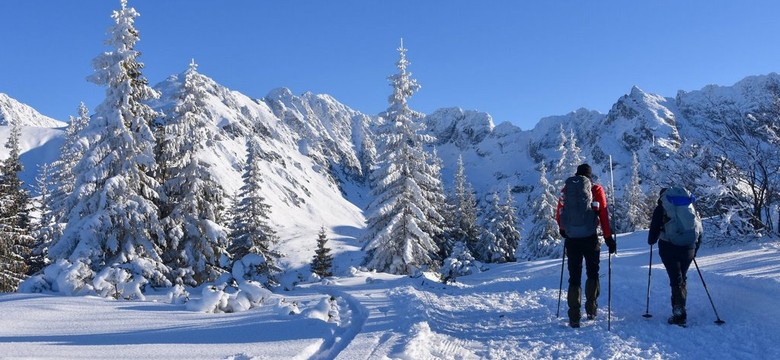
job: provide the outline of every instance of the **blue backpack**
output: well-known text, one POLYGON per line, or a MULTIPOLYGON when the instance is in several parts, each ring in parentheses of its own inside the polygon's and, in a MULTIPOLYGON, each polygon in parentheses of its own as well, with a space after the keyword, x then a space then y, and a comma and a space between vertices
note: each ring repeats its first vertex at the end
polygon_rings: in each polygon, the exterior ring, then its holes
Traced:
POLYGON ((687 189, 680 187, 670 187, 662 193, 660 200, 665 213, 665 220, 660 238, 673 244, 680 246, 690 246, 694 245, 701 235, 703 231, 701 220, 697 212, 694 207, 695 198, 687 189))

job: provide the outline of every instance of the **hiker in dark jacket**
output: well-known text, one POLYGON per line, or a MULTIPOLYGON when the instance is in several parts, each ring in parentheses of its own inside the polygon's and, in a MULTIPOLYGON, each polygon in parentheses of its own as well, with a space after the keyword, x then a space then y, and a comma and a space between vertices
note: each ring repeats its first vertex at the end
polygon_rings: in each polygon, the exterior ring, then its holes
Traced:
MULTIPOLYGON (((562 236, 565 240, 565 248, 568 259, 569 283, 567 296, 569 325, 574 328, 580 327, 581 309, 581 281, 583 258, 585 262, 587 277, 585 288, 586 301, 585 306, 587 318, 593 321, 597 312, 597 299, 599 295, 599 282, 600 242, 597 232, 597 228, 600 224, 610 253, 616 253, 616 244, 613 238, 609 222, 606 198, 603 186, 591 182, 591 189, 592 203, 587 205, 594 211, 593 223, 588 226, 587 234, 575 234, 575 229, 567 229, 562 214, 566 202, 565 195, 567 191, 566 186, 562 189, 556 212, 556 219, 562 236)), ((592 168, 587 164, 583 164, 578 167, 574 177, 583 176, 590 182, 592 175, 592 168)))
POLYGON ((690 245, 676 245, 664 237, 664 224, 669 220, 662 204, 662 199, 667 189, 665 188, 660 191, 658 203, 653 213, 648 235, 648 244, 652 245, 658 242, 658 251, 669 277, 671 290, 672 315, 668 320, 669 324, 685 325, 687 321, 686 303, 687 295, 687 271, 697 252, 701 243, 701 233, 700 231, 695 242, 690 245))

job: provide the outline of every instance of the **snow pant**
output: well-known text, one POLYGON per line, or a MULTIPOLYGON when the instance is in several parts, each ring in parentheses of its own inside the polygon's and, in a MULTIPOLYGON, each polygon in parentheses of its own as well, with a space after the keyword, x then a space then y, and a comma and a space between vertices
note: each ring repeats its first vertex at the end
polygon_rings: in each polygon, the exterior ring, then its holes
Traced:
POLYGON ((581 317, 581 286, 582 268, 583 258, 585 261, 587 278, 585 286, 585 293, 586 299, 585 308, 588 315, 596 316, 597 305, 597 299, 599 295, 599 281, 600 243, 597 234, 591 237, 581 238, 569 238, 565 240, 565 245, 568 258, 569 284, 567 296, 567 302, 569 307, 568 314, 570 321, 578 322, 581 317))
POLYGON ((679 246, 662 240, 658 242, 659 254, 669 276, 671 291, 671 300, 673 316, 680 320, 684 321, 687 317, 686 311, 687 289, 687 272, 694 257, 695 253, 695 248, 686 246, 679 246))

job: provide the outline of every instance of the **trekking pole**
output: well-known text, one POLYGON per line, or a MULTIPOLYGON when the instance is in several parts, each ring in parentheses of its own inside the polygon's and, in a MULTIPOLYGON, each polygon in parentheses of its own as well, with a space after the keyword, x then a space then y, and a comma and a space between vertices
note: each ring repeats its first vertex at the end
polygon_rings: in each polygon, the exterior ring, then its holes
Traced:
POLYGON ((642 317, 649 318, 653 316, 649 313, 650 289, 651 280, 652 262, 653 248, 653 244, 651 244, 650 247, 650 254, 648 277, 647 296, 646 309, 646 313, 642 317))
MULTIPOLYGON (((611 257, 612 253, 608 251, 608 331, 611 331, 611 272, 611 257)), ((615 205, 614 198, 614 179, 612 157, 613 156, 609 155, 610 173, 610 178, 611 182, 610 187, 610 191, 611 199, 610 204, 615 205)), ((613 239, 616 245, 617 235, 614 232, 612 233, 613 239)), ((610 226, 612 226, 612 221, 610 221, 610 226)), ((608 212, 608 216, 612 212, 608 212)), ((609 207, 606 208, 609 209, 609 207)), ((616 254, 616 248, 615 251, 616 254)))
POLYGON ((558 305, 556 313, 556 317, 559 318, 561 298, 562 292, 562 286, 563 278, 564 266, 566 254, 566 249, 564 245, 562 260, 561 271, 559 289, 558 301, 558 305))
POLYGON ((695 258, 693 260, 703 285, 708 296, 709 300, 711 304, 717 320, 715 322, 716 324, 721 325, 725 323, 725 321, 721 320, 718 314, 713 301, 711 297, 698 265, 695 258))
POLYGON ((611 253, 609 253, 608 258, 608 331, 611 331, 611 272, 612 274, 611 267, 611 253))

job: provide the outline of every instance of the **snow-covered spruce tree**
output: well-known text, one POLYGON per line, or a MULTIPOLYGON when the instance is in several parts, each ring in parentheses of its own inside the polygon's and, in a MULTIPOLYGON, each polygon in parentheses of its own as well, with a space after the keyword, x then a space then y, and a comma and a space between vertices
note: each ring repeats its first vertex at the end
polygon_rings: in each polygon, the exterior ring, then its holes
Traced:
POLYGON ((168 117, 162 120, 162 131, 158 133, 158 147, 157 162, 163 191, 159 203, 162 221, 166 236, 166 247, 163 258, 176 282, 195 286, 207 282, 214 281, 223 271, 219 261, 226 254, 227 242, 227 231, 222 225, 223 189, 212 177, 208 164, 198 159, 198 153, 203 149, 206 138, 205 127, 207 121, 203 112, 205 105, 202 78, 197 72, 197 66, 193 60, 188 69, 182 75, 182 85, 176 96, 175 104, 168 117))
POLYGON ((465 173, 465 167, 461 155, 458 159, 455 176, 454 185, 454 193, 451 202, 455 207, 452 226, 453 240, 464 242, 469 250, 474 254, 481 236, 482 230, 477 223, 477 205, 473 189, 470 183, 468 183, 465 173))
POLYGON ((543 163, 540 166, 540 179, 536 190, 530 194, 528 202, 532 207, 532 223, 530 232, 522 243, 519 253, 519 257, 528 260, 544 258, 559 257, 563 255, 562 242, 560 238, 558 225, 555 219, 555 213, 557 205, 557 200, 554 189, 547 179, 546 174, 546 168, 543 163))
POLYGON ((500 221, 497 227, 497 235, 500 239, 500 243, 506 246, 505 251, 507 255, 505 261, 512 262, 516 261, 516 253, 521 240, 521 232, 518 228, 517 211, 512 194, 511 187, 507 185, 505 196, 505 200, 499 208, 499 217, 500 221))
POLYGON ((318 235, 317 246, 310 268, 311 272, 322 278, 332 276, 332 266, 333 258, 330 253, 331 249, 327 247, 327 243, 328 239, 324 227, 322 227, 318 235))
POLYGON ((505 252, 508 246, 502 243, 504 239, 499 236, 497 229, 500 218, 500 198, 495 191, 492 195, 492 200, 487 212, 484 216, 484 221, 483 230, 481 236, 476 244, 474 252, 475 258, 483 262, 489 263, 500 262, 498 263, 506 262, 509 254, 505 252))
POLYGON ((46 164, 40 169, 37 184, 39 196, 39 222, 35 232, 36 242, 33 252, 37 265, 32 267, 31 272, 35 273, 44 262, 48 264, 47 258, 49 246, 61 236, 66 223, 66 216, 74 204, 69 204, 68 200, 74 188, 75 175, 73 170, 82 157, 88 146, 85 138, 81 137, 81 132, 86 128, 90 121, 88 109, 83 102, 79 105, 77 117, 71 116, 68 126, 65 130, 64 140, 60 148, 60 155, 50 166, 46 164))
POLYGON ((436 268, 438 248, 435 238, 441 232, 428 220, 438 211, 430 201, 431 196, 425 192, 433 188, 431 175, 426 170, 426 155, 422 145, 433 141, 432 137, 419 134, 424 126, 418 121, 420 114, 408 108, 407 99, 420 87, 407 70, 406 50, 402 42, 399 48, 400 58, 397 64, 399 72, 389 78, 393 91, 389 99, 389 108, 379 116, 385 118, 385 125, 379 133, 380 139, 384 141, 383 152, 378 156, 377 167, 372 174, 372 193, 374 200, 368 205, 367 228, 364 250, 367 254, 364 264, 370 269, 397 274, 412 274, 427 268, 436 268))
POLYGON ((576 169, 584 160, 581 154, 581 150, 577 144, 577 139, 572 128, 571 130, 570 128, 568 136, 567 135, 562 125, 561 124, 559 138, 559 146, 556 150, 560 153, 560 157, 555 164, 555 167, 552 172, 553 174, 553 185, 555 189, 561 189, 566 179, 574 174, 576 169))
MULTIPOLYGON (((60 148, 60 155, 52 164, 51 174, 52 190, 50 201, 52 210, 52 217, 55 223, 65 223, 67 214, 74 204, 69 204, 68 199, 74 188, 75 178, 74 169, 83 156, 89 145, 86 137, 82 136, 82 132, 86 129, 90 122, 89 111, 83 102, 79 105, 77 117, 70 116, 69 124, 65 131, 64 140, 60 148)), ((62 228, 54 228, 55 232, 55 237, 61 235, 62 228)))
POLYGON ((5 146, 9 151, 9 156, 0 163, 0 292, 11 292, 16 290, 19 283, 26 278, 28 271, 27 263, 33 244, 33 239, 30 235, 30 219, 29 215, 30 207, 29 195, 18 175, 24 169, 20 160, 20 146, 21 130, 17 120, 11 123, 11 132, 5 146))
POLYGON ((48 163, 44 163, 39 168, 39 175, 35 178, 37 192, 40 196, 33 202, 39 217, 32 223, 31 232, 34 240, 30 255, 27 260, 28 269, 30 274, 34 274, 43 269, 47 262, 48 247, 51 243, 53 236, 53 230, 56 224, 53 218, 51 199, 52 180, 51 173, 52 168, 48 163))
POLYGON ((230 245, 227 251, 233 259, 232 275, 240 282, 246 279, 258 281, 270 287, 277 285, 276 276, 281 270, 276 263, 282 254, 271 248, 279 241, 276 233, 269 224, 269 217, 270 207, 263 196, 261 187, 263 174, 260 165, 260 157, 261 151, 259 143, 254 135, 249 135, 247 142, 247 157, 243 177, 243 184, 238 193, 232 212, 232 222, 230 228, 230 245))
POLYGON ((429 222, 433 225, 429 231, 425 231, 431 234, 439 250, 439 259, 443 259, 447 257, 452 247, 451 230, 449 226, 447 218, 453 216, 453 208, 448 202, 443 183, 441 172, 443 165, 443 160, 438 156, 438 152, 435 147, 432 153, 427 153, 428 157, 426 164, 426 172, 428 176, 425 180, 420 182, 420 185, 423 189, 431 205, 426 214, 429 222))
POLYGON ((66 216, 67 224, 63 234, 50 248, 49 255, 57 267, 47 274, 67 280, 47 279, 55 291, 74 293, 92 289, 105 296, 117 294, 122 297, 143 297, 141 290, 146 283, 156 286, 170 286, 167 276, 168 270, 160 258, 161 246, 165 246, 163 233, 158 216, 158 209, 154 202, 158 196, 159 184, 149 175, 156 167, 153 151, 155 140, 149 125, 158 114, 144 102, 159 96, 148 84, 141 72, 144 64, 137 60, 140 53, 134 48, 140 36, 133 24, 138 14, 134 8, 128 8, 126 0, 121 0, 121 9, 113 13, 114 24, 109 31, 106 43, 113 49, 96 57, 93 61, 95 73, 87 79, 106 88, 106 98, 97 108, 87 128, 80 132, 90 146, 73 170, 75 176, 74 189, 66 202, 72 205, 66 216))
POLYGON ((491 205, 487 213, 484 217, 485 222, 484 229, 477 248, 477 258, 485 262, 499 263, 516 261, 516 253, 521 236, 516 224, 516 214, 517 210, 514 205, 510 188, 508 186, 505 194, 506 200, 502 202, 497 192, 493 193, 491 205))
POLYGON ((647 197, 642 190, 641 185, 641 180, 639 174, 639 161, 636 153, 633 153, 632 164, 632 175, 628 184, 625 186, 619 212, 623 214, 619 227, 618 231, 624 232, 635 231, 638 229, 643 229, 649 227, 650 216, 652 213, 652 208, 648 209, 648 204, 647 197))

